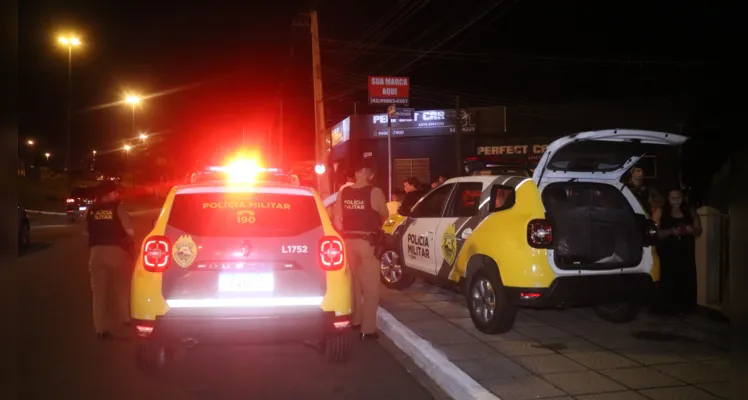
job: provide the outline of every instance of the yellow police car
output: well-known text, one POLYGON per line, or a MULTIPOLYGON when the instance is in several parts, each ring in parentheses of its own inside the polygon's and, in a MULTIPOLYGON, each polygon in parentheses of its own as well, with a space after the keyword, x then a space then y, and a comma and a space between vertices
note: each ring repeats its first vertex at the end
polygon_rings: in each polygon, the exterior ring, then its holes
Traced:
POLYGON ((271 183, 256 179, 258 168, 242 165, 225 170, 231 179, 216 179, 176 186, 169 193, 153 228, 143 241, 132 278, 131 313, 140 340, 137 359, 138 366, 145 370, 162 367, 177 346, 230 339, 251 342, 313 340, 322 344, 328 362, 341 362, 347 360, 350 345, 351 285, 343 241, 335 231, 316 191, 293 184, 271 183))
POLYGON ((512 328, 518 306, 551 307, 590 305, 601 318, 611 322, 626 322, 635 318, 642 303, 647 299, 655 282, 659 281, 659 262, 655 252, 656 227, 634 196, 621 181, 622 175, 639 160, 651 145, 678 146, 686 141, 685 137, 666 133, 634 130, 607 130, 575 134, 559 139, 549 145, 532 177, 482 175, 453 178, 426 194, 413 208, 410 217, 392 216, 383 226, 385 245, 380 257, 383 283, 390 288, 403 289, 410 285, 417 275, 431 282, 451 286, 465 293, 471 317, 476 327, 486 333, 506 332, 512 328))

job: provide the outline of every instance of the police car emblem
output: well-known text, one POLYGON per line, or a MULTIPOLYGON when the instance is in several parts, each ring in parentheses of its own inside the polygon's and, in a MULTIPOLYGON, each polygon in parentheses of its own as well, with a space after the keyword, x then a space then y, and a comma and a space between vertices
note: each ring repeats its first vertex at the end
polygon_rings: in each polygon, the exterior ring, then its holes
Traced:
POLYGON ((455 261, 457 250, 457 241, 455 233, 455 228, 453 223, 446 229, 444 233, 441 247, 444 259, 450 265, 454 263, 455 261))
POLYGON ((197 247, 192 238, 188 235, 182 235, 175 243, 173 247, 172 254, 175 262, 183 268, 186 268, 195 261, 197 254, 197 247))

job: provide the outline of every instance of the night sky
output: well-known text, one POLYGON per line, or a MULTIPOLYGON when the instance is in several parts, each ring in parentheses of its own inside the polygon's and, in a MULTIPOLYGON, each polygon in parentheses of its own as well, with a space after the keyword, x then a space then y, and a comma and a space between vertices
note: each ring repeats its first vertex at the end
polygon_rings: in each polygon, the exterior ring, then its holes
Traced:
POLYGON ((55 43, 59 33, 77 32, 85 43, 73 53, 73 150, 76 161, 96 150, 118 150, 132 133, 129 105, 116 104, 128 91, 149 97, 136 112, 137 126, 164 139, 157 147, 184 155, 183 160, 195 160, 242 140, 242 127, 249 142, 263 139, 278 121, 279 100, 283 99, 285 140, 290 157, 309 159, 312 155, 313 115, 309 29, 291 26, 295 16, 314 7, 319 11, 322 48, 322 61, 328 122, 333 123, 352 112, 356 101, 360 112, 376 111, 366 106, 365 82, 367 74, 411 76, 413 107, 452 107, 457 93, 464 105, 554 104, 567 100, 581 100, 664 97, 676 99, 694 110, 699 132, 721 134, 720 80, 721 38, 729 34, 725 11, 706 3, 631 1, 439 1, 435 0, 365 1, 135 1, 122 2, 33 0, 19 3, 19 143, 33 137, 41 148, 61 156, 64 152, 67 87, 67 53, 55 43))

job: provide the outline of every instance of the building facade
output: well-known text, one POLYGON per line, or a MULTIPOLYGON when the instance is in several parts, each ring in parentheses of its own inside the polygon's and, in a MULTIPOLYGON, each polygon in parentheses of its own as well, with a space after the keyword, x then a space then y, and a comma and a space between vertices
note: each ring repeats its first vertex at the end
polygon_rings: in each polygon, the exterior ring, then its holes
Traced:
MULTIPOLYGON (((598 121, 590 115, 585 115, 585 107, 580 107, 582 114, 577 116, 565 110, 565 118, 543 118, 517 108, 509 109, 500 106, 461 109, 459 115, 452 109, 416 111, 412 118, 392 119, 391 151, 393 188, 399 189, 406 178, 415 177, 425 183, 430 183, 441 175, 454 176, 462 173, 462 163, 465 158, 479 156, 503 157, 522 160, 533 168, 550 142, 565 135, 588 130, 617 128, 646 129, 674 132, 677 124, 642 118, 643 122, 637 121, 629 111, 624 118, 606 117, 604 121, 598 121)), ((349 116, 328 130, 328 139, 330 167, 336 171, 333 184, 337 187, 345 178, 343 173, 353 159, 371 157, 376 167, 376 184, 383 188, 388 188, 388 133, 387 114, 381 113, 349 116)), ((679 179, 679 165, 677 161, 677 149, 662 149, 646 156, 641 162, 650 181, 659 185, 667 185, 679 179)))

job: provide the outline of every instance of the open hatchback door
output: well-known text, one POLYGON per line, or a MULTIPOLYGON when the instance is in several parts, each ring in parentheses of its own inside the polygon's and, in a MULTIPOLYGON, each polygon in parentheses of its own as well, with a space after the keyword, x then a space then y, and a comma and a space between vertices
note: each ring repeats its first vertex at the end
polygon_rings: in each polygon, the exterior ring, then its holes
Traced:
POLYGON ((541 158, 536 169, 533 174, 533 179, 537 184, 555 182, 565 180, 592 181, 619 181, 622 175, 645 154, 647 145, 680 146, 689 139, 681 135, 652 131, 617 129, 605 130, 584 132, 571 135, 558 139, 551 143, 541 158))

